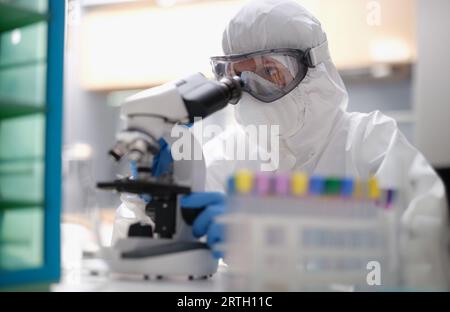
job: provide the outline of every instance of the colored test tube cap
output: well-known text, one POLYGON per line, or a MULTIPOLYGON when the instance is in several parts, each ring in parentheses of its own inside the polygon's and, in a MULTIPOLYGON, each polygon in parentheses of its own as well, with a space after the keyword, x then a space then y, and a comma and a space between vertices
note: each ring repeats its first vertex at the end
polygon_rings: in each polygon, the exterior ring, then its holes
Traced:
POLYGON ((308 192, 309 180, 307 175, 302 173, 294 173, 292 177, 291 186, 292 194, 298 196, 302 196, 307 194, 308 192))
POLYGON ((378 180, 374 177, 373 177, 369 179, 368 184, 368 193, 369 199, 376 200, 380 198, 381 196, 381 191, 379 187, 378 180))
POLYGON ((290 178, 288 175, 280 174, 275 177, 275 190, 277 195, 279 195, 284 196, 289 194, 290 190, 290 178))
POLYGON ((349 178, 346 178, 341 181, 341 194, 343 197, 350 198, 353 196, 355 189, 355 184, 354 180, 349 178))
POLYGON ((329 196, 333 196, 340 195, 341 191, 341 188, 342 184, 340 179, 334 178, 330 178, 325 180, 325 194, 329 196))
POLYGON ((395 190, 390 189, 390 190, 387 191, 386 198, 386 204, 385 206, 387 209, 392 208, 392 207, 394 203, 396 194, 395 190))
POLYGON ((242 194, 248 194, 252 192, 254 183, 254 177, 252 173, 252 172, 246 170, 242 170, 238 172, 237 173, 235 179, 235 185, 236 191, 242 194))
POLYGON ((236 190, 235 179, 235 177, 234 176, 230 177, 227 181, 227 188, 228 194, 232 195, 235 194, 236 190))
POLYGON ((271 180, 272 180, 270 175, 262 173, 256 175, 256 190, 257 194, 261 196, 265 196, 269 194, 271 191, 271 180))
POLYGON ((325 179, 321 178, 323 177, 316 176, 314 176, 310 178, 309 189, 310 194, 315 195, 320 195, 324 194, 325 188, 325 179))
POLYGON ((353 197, 357 199, 362 199, 366 197, 366 194, 365 185, 360 179, 356 179, 354 182, 354 190, 353 197))

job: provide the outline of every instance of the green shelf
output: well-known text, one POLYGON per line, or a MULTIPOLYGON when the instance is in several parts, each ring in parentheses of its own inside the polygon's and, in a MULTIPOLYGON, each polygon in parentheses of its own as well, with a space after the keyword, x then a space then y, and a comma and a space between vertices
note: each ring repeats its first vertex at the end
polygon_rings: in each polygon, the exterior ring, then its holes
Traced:
POLYGON ((4 3, 0 2, 0 32, 7 31, 22 27, 41 21, 47 20, 48 16, 47 14, 38 13, 31 10, 19 7, 16 5, 4 3))
POLYGON ((18 117, 35 114, 44 113, 46 110, 44 105, 31 105, 27 104, 15 103, 14 100, 9 100, 0 98, 0 121, 3 119, 13 118, 18 117))
POLYGON ((0 211, 4 210, 21 209, 26 209, 38 207, 43 207, 44 203, 40 201, 1 201, 0 199, 0 211))

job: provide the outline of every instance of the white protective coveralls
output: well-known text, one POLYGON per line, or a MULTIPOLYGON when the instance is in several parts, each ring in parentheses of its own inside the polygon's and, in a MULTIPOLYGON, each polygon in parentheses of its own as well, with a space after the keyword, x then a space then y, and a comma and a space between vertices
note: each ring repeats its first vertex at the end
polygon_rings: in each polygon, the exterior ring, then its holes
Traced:
MULTIPOLYGON (((396 121, 377 111, 369 114, 346 112, 348 96, 345 86, 328 54, 323 56, 322 63, 310 69, 304 81, 288 95, 272 104, 261 103, 246 93, 235 109, 236 119, 242 126, 265 124, 280 125, 280 165, 277 171, 300 171, 312 174, 355 177, 366 179, 373 175, 378 178, 382 187, 400 189, 404 197, 404 211, 401 218, 402 228, 402 256, 403 281, 406 286, 448 289, 448 211, 444 184, 421 153, 411 145, 399 130, 396 121)), ((266 49, 289 48, 305 50, 319 46, 328 40, 319 21, 295 1, 275 0, 251 1, 231 20, 223 35, 223 50, 226 55, 247 53, 266 49)), ((203 146, 207 164, 207 191, 223 191, 227 177, 239 168, 259 168, 251 161, 233 161, 233 155, 221 154, 223 143, 230 136, 245 136, 241 128, 235 127, 203 146)))

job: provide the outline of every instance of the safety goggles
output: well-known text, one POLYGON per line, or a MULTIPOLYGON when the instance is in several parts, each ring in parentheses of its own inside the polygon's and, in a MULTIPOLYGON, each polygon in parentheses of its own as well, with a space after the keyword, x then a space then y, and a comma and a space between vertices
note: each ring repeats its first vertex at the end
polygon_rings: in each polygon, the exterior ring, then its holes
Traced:
POLYGON ((266 103, 271 103, 283 97, 297 87, 305 78, 309 68, 314 67, 323 61, 325 57, 329 57, 327 41, 319 47, 305 51, 294 49, 278 49, 266 50, 245 54, 216 57, 211 57, 211 63, 214 74, 218 80, 227 77, 237 76, 241 78, 244 84, 243 89, 257 99, 266 103))

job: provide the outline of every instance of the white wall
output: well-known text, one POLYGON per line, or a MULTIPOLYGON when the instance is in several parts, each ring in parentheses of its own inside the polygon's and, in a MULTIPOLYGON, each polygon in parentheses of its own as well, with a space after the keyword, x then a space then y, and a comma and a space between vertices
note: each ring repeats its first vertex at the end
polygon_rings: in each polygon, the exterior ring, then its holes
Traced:
POLYGON ((450 10, 450 0, 416 0, 418 7, 418 63, 416 77, 416 106, 417 120, 416 141, 419 147, 435 167, 450 167, 450 33, 450 20, 449 16, 450 10))

